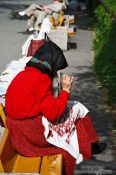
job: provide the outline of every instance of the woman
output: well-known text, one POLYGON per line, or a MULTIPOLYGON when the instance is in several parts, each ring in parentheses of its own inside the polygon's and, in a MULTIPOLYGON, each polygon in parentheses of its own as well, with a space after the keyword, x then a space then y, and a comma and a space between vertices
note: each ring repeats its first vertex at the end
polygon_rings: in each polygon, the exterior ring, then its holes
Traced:
POLYGON ((63 154, 64 171, 63 174, 66 175, 73 175, 76 163, 76 158, 81 161, 84 159, 91 159, 91 145, 99 140, 88 114, 88 110, 79 102, 72 102, 67 105, 69 98, 70 94, 71 86, 73 82, 73 77, 68 76, 64 75, 62 79, 62 89, 60 93, 57 98, 54 98, 52 91, 52 81, 58 70, 65 69, 68 65, 66 60, 61 49, 57 45, 50 41, 47 41, 37 50, 31 59, 27 64, 24 70, 17 75, 12 81, 8 88, 6 95, 6 104, 5 104, 7 115, 8 113, 7 121, 7 125, 10 134, 12 145, 21 155, 28 156, 42 156, 59 153, 63 154), (71 138, 75 139, 76 147, 70 144, 71 138), (55 139, 54 134, 57 134, 58 138, 62 142, 61 146, 58 141, 55 139), (66 150, 64 145, 66 145, 66 150), (64 130, 60 129, 63 128, 64 130))

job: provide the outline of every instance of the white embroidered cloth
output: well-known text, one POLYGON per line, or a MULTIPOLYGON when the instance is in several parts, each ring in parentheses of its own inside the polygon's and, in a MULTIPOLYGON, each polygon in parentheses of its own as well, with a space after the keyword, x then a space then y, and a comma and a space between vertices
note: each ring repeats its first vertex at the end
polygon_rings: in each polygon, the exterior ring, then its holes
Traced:
POLYGON ((42 118, 42 122, 45 128, 45 130, 44 134, 47 141, 52 144, 58 147, 62 148, 70 153, 76 160, 76 162, 77 164, 83 161, 83 157, 81 153, 80 155, 79 149, 78 136, 78 132, 76 129, 76 128, 75 124, 78 118, 82 118, 89 112, 87 108, 79 102, 75 101, 69 101, 68 106, 71 106, 71 109, 68 117, 65 122, 55 125, 54 125, 50 122, 43 116, 42 118))

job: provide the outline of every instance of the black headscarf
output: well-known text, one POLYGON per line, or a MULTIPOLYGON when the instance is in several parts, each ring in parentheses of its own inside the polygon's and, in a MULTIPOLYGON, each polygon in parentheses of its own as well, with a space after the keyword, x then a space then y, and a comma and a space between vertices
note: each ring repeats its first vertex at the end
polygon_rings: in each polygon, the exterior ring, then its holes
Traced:
POLYGON ((53 42, 49 40, 50 41, 45 42, 34 54, 29 62, 27 62, 26 66, 32 66, 37 68, 43 72, 43 73, 47 74, 51 77, 55 76, 58 70, 60 70, 66 68, 68 65, 65 57, 62 50, 53 42))

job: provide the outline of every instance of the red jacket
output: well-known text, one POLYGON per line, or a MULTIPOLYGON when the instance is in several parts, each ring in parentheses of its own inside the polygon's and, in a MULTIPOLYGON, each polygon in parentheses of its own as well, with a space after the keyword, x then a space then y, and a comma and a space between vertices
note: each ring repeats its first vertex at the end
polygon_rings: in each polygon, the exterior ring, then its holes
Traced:
POLYGON ((39 115, 44 115, 47 119, 51 121, 55 121, 62 113, 66 106, 69 97, 69 93, 66 93, 68 92, 62 90, 59 96, 55 99, 52 93, 52 84, 51 80, 47 74, 44 74, 36 68, 32 67, 26 67, 24 71, 22 71, 14 78, 9 86, 7 91, 6 94, 6 101, 5 105, 8 116, 14 119, 21 119, 30 118, 39 115))

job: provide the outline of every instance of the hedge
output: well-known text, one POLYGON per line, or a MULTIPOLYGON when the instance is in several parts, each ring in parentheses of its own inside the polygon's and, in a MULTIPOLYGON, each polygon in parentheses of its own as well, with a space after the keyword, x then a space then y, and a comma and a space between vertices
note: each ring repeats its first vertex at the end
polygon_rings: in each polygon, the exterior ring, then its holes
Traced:
POLYGON ((108 13, 102 4, 97 5, 97 6, 94 12, 94 29, 96 36, 94 42, 94 51, 95 55, 94 62, 94 66, 97 73, 99 79, 104 88, 106 88, 108 93, 107 94, 107 102, 110 104, 115 104, 116 102, 116 15, 116 0, 104 0, 105 5, 107 6, 110 11, 110 13, 108 13))

